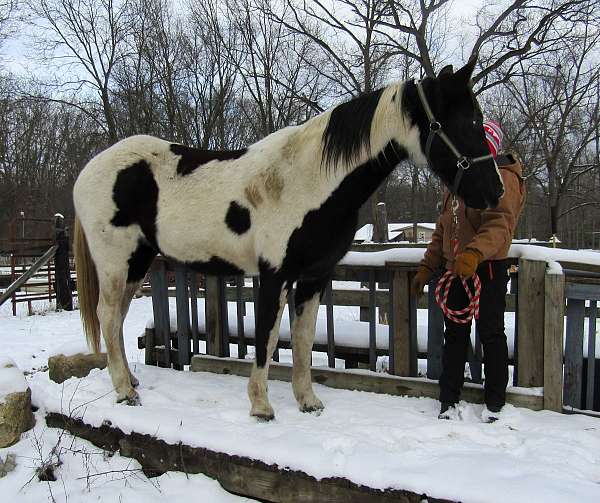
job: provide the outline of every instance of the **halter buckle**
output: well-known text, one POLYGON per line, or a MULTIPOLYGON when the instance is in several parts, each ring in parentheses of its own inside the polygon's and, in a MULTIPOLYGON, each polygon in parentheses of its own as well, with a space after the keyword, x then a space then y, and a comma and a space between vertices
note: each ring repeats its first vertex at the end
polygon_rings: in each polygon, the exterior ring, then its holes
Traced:
POLYGON ((466 157, 463 156, 457 160, 457 167, 463 171, 468 169, 471 165, 469 161, 466 157))
POLYGON ((442 126, 441 125, 438 121, 432 121, 434 122, 430 122, 430 131, 434 133, 436 133, 441 130, 442 126))

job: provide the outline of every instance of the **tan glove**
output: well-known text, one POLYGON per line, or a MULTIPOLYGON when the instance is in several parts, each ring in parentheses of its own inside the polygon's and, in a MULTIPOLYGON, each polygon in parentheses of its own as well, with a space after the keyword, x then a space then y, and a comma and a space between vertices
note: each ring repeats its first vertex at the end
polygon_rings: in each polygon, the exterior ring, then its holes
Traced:
POLYGON ((414 297, 422 293, 424 287, 429 281, 433 275, 433 272, 426 266, 420 265, 418 270, 411 283, 411 293, 414 297))
POLYGON ((454 272, 458 275, 465 278, 470 278, 475 272, 483 257, 479 251, 474 249, 467 249, 456 256, 454 263, 454 272))

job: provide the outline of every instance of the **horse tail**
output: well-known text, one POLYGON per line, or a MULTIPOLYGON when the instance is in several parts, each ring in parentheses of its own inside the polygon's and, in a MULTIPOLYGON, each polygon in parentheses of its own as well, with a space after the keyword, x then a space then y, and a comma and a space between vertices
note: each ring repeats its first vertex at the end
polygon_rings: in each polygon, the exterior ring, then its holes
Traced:
POLYGON ((99 286, 96 268, 90 253, 88 245, 83 228, 78 217, 75 215, 74 236, 74 252, 76 269, 78 300, 81 317, 89 348, 96 353, 100 353, 100 325, 97 313, 97 307, 99 299, 99 286))

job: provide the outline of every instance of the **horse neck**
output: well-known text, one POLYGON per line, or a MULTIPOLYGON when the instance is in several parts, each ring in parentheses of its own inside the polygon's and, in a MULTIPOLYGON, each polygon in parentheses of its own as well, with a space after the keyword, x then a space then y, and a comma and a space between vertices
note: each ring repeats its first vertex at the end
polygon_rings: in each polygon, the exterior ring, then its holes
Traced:
POLYGON ((352 186, 352 197, 348 199, 348 205, 358 210, 377 189, 398 164, 409 156, 406 146, 418 140, 418 132, 411 130, 401 108, 403 84, 396 84, 385 89, 382 94, 371 125, 370 148, 362 152, 358 161, 351 170, 344 174, 344 180, 340 183, 340 187, 344 184, 352 186))

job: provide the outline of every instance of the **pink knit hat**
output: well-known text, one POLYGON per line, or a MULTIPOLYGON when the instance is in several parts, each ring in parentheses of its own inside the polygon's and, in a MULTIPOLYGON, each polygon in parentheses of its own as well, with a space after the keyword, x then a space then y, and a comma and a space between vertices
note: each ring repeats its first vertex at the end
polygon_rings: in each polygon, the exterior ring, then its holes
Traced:
POLYGON ((495 159, 498 153, 498 152, 502 150, 502 145, 503 133, 498 123, 494 121, 490 120, 486 120, 483 124, 484 129, 489 149, 495 159))

